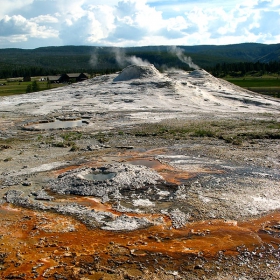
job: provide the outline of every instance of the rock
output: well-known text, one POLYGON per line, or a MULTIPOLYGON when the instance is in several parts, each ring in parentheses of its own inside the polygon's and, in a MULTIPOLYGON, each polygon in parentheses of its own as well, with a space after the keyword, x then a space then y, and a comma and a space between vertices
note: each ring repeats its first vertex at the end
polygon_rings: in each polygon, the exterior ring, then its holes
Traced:
POLYGON ((23 206, 28 206, 29 204, 29 200, 25 195, 24 197, 24 192, 19 190, 9 190, 5 195, 4 197, 7 202, 23 206))
POLYGON ((110 164, 100 168, 81 168, 74 171, 69 171, 61 175, 55 180, 50 181, 50 190, 63 194, 73 194, 86 196, 88 195, 102 197, 112 194, 113 195, 118 191, 125 189, 139 189, 147 185, 153 185, 163 181, 163 178, 153 169, 143 166, 116 163, 114 164, 110 164), (107 174, 111 173, 116 175, 110 179, 106 179, 106 175, 104 180, 87 180, 85 175, 93 173, 107 174))
POLYGON ((172 224, 173 228, 177 229, 185 226, 185 225, 188 221, 190 217, 190 215, 188 212, 187 214, 182 212, 178 209, 175 209, 171 211, 169 215, 172 221, 172 224))
POLYGON ((101 149, 101 147, 97 145, 88 145, 86 149, 89 151, 93 151, 101 149))
POLYGON ((138 200, 133 200, 133 205, 136 206, 152 207, 155 206, 155 203, 151 201, 148 199, 136 199, 138 200))
POLYGON ((33 195, 35 196, 35 200, 42 200, 49 201, 54 200, 54 197, 53 197, 49 195, 43 190, 40 190, 36 192, 32 192, 32 196, 33 195))
POLYGON ((125 215, 121 215, 123 216, 117 217, 114 221, 110 222, 107 222, 105 226, 101 227, 101 228, 105 230, 118 231, 124 231, 122 230, 130 231, 138 229, 147 227, 152 225, 152 223, 148 220, 145 218, 130 217, 125 215))

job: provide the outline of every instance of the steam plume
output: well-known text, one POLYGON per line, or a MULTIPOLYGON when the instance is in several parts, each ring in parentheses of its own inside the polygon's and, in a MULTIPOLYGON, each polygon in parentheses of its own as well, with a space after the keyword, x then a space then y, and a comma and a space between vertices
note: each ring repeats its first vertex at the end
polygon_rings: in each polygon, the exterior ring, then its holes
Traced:
POLYGON ((94 67, 98 64, 98 55, 96 53, 92 53, 90 60, 90 64, 93 68, 94 67))
MULTIPOLYGON (((147 66, 151 64, 149 61, 141 59, 141 58, 134 55, 132 56, 127 56, 123 50, 119 48, 115 48, 113 51, 116 61, 119 66, 124 67, 130 64, 132 64, 140 66, 147 66)), ((98 66, 98 62, 99 58, 98 53, 98 49, 97 47, 91 55, 90 62, 91 66, 96 67, 98 66)))
POLYGON ((200 67, 194 63, 192 61, 191 57, 188 57, 184 55, 184 49, 179 48, 175 46, 172 46, 170 49, 171 53, 175 54, 181 62, 188 64, 190 68, 192 68, 196 70, 200 69, 200 67))
POLYGON ((115 52, 115 57, 117 62, 120 66, 124 66, 128 64, 132 64, 140 66, 146 66, 151 64, 146 60, 143 60, 140 58, 133 55, 134 56, 126 56, 126 54, 122 51, 120 49, 116 49, 115 52))

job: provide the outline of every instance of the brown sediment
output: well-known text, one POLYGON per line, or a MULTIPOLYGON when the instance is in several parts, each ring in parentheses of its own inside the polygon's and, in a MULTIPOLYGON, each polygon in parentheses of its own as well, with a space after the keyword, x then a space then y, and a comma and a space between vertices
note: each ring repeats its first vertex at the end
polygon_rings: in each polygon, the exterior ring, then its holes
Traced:
POLYGON ((147 167, 155 169, 164 179, 165 180, 170 183, 179 184, 184 180, 188 179, 196 175, 183 171, 179 171, 167 164, 161 162, 152 158, 153 157, 134 157, 129 159, 128 160, 127 162, 132 164, 139 165, 143 165, 147 167))
POLYGON ((69 171, 79 168, 81 166, 75 165, 70 165, 72 166, 68 166, 58 170, 53 171, 53 173, 56 177, 57 176, 66 172, 69 171))
MULTIPOLYGON (((179 268, 188 256, 202 256, 209 260, 217 258, 217 254, 222 251, 229 256, 234 256, 238 254, 237 247, 244 246, 251 250, 267 242, 276 248, 280 243, 280 236, 278 228, 280 221, 280 211, 259 218, 241 222, 233 221, 214 220, 195 222, 186 224, 184 228, 178 229, 171 228, 170 220, 165 217, 163 224, 129 232, 114 232, 88 228, 83 224, 71 217, 53 213, 39 212, 25 209, 9 207, 3 204, 0 208, 1 229, 0 227, 1 245, 0 253, 3 257, 0 274, 3 279, 7 276, 25 274, 24 279, 30 279, 36 275, 37 279, 44 279, 43 275, 52 275, 59 273, 70 276, 66 273, 74 273, 74 268, 81 269, 81 262, 88 266, 92 266, 91 270, 97 272, 103 266, 115 269, 119 266, 111 264, 117 262, 120 266, 129 267, 129 261, 143 263, 147 266, 152 265, 156 254, 162 256, 160 265, 167 268, 171 265, 169 258, 172 258, 173 269, 179 268)), ((135 213, 130 215, 139 216, 135 213)))
MULTIPOLYGON (((257 219, 240 221, 221 220, 193 221, 178 229, 173 228, 170 217, 162 214, 138 213, 125 213, 125 215, 141 218, 146 218, 157 225, 143 229, 117 232, 89 228, 73 217, 52 213, 11 207, 8 203, 0 206, 0 218, 1 222, 0 235, 0 279, 32 279, 55 279, 56 275, 60 275, 69 279, 79 279, 83 276, 87 279, 99 279, 107 273, 113 275, 111 279, 116 278, 120 270, 124 270, 145 279, 145 270, 139 268, 146 267, 150 272, 162 267, 166 270, 180 270, 187 271, 194 268, 198 259, 206 260, 209 266, 216 267, 215 261, 220 261, 220 253, 229 258, 236 258, 240 253, 238 248, 243 247, 251 252, 255 252, 265 244, 269 244, 274 248, 279 250, 280 242, 280 210, 257 219)), ((202 173, 221 173, 221 170, 194 169, 190 172, 180 170, 164 162, 159 161, 150 156, 135 153, 129 156, 120 155, 115 159, 122 159, 126 162, 137 165, 143 165, 156 170, 169 183, 180 184, 184 180, 202 173)), ((115 216, 120 216, 124 214, 112 208, 112 204, 102 203, 98 198, 53 194, 56 202, 71 202, 86 206, 96 211, 110 212, 115 216)), ((99 167, 106 163, 106 156, 104 159, 67 167, 52 172, 53 177, 81 167, 99 167)))
POLYGON ((99 167, 101 166, 106 162, 102 161, 92 161, 94 162, 90 162, 79 165, 72 165, 56 170, 52 172, 53 176, 59 176, 59 175, 64 173, 70 171, 80 168, 87 167, 99 167))
POLYGON ((77 197, 75 200, 75 202, 80 204, 91 208, 95 210, 96 211, 100 211, 113 212, 110 204, 108 204, 100 203, 102 202, 98 199, 90 197, 77 197))

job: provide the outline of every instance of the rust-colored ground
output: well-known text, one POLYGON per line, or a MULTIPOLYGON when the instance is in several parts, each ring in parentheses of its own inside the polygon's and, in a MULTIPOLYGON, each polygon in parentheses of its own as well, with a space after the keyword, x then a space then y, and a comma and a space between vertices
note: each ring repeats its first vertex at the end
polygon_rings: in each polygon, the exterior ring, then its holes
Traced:
POLYGON ((172 228, 169 219, 165 217, 165 224, 131 232, 112 232, 88 228, 72 218, 51 213, 39 212, 2 205, 0 211, 1 226, 0 230, 1 258, 1 269, 0 273, 1 279, 21 279, 30 279, 34 276, 38 279, 52 278, 56 274, 67 275, 68 279, 78 279, 84 266, 84 273, 91 275, 86 279, 101 279, 96 277, 105 271, 117 269, 119 266, 124 268, 135 267, 134 273, 141 275, 141 265, 153 270, 155 265, 155 260, 158 256, 162 256, 160 265, 168 269, 178 269, 189 257, 202 256, 209 260, 215 258, 220 251, 232 256, 237 255, 237 247, 242 245, 251 250, 265 243, 269 243, 276 247, 280 244, 279 232, 270 230, 280 223, 280 213, 276 212, 258 219, 241 222, 216 220, 210 221, 193 222, 178 230, 172 228))
MULTIPOLYGON (((185 270, 200 268, 199 259, 209 260, 209 272, 211 267, 210 262, 215 263, 222 252, 225 256, 234 257, 239 254, 238 247, 243 247, 251 251, 258 250, 262 245, 269 244, 276 249, 280 247, 280 211, 259 218, 240 222, 234 221, 212 220, 187 223, 183 229, 173 229, 169 217, 159 214, 134 214, 128 213, 126 215, 146 217, 151 220, 162 218, 163 224, 130 232, 113 232, 88 228, 83 224, 71 217, 48 212, 36 211, 16 207, 6 204, 0 206, 0 218, 1 222, 0 233, 0 279, 137 279, 145 279, 147 271, 156 271, 161 268, 166 271, 185 270)), ((212 172, 208 170, 199 170, 191 173, 177 170, 168 165, 155 160, 150 156, 154 153, 150 152, 141 157, 136 154, 129 153, 122 155, 123 161, 128 161, 133 164, 141 164, 155 169, 163 176, 166 181, 177 184, 182 180, 189 178, 200 172, 212 172)), ((116 211, 108 204, 102 204, 98 199, 86 197, 74 197, 68 196, 55 199, 71 201, 90 207, 97 211, 108 211, 116 215, 123 215, 116 211)), ((53 172, 54 177, 79 166, 72 166, 53 172)), ((86 166, 100 166, 101 162, 92 162, 86 166)))

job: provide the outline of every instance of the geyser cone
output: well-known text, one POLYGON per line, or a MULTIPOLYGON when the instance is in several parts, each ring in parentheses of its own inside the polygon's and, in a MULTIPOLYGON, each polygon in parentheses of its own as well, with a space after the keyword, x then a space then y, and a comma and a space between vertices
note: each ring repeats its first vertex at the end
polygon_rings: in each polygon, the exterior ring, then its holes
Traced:
POLYGON ((140 65, 142 66, 136 65, 131 65, 123 69, 121 73, 113 80, 116 81, 125 81, 134 79, 138 79, 154 77, 156 76, 159 77, 161 76, 160 72, 155 68, 153 64, 149 64, 151 65, 140 65))

